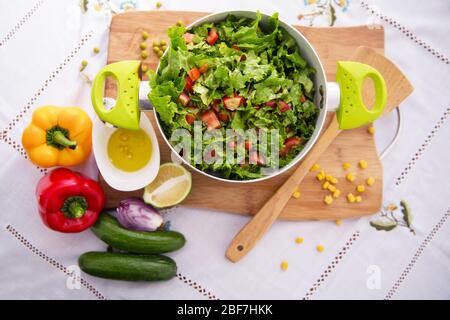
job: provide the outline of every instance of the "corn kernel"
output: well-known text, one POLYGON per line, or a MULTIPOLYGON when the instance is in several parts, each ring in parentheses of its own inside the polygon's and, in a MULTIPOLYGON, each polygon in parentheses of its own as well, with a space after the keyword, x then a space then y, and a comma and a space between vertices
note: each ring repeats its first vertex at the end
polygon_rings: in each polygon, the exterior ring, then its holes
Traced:
POLYGON ((316 176, 317 180, 322 181, 323 181, 325 177, 320 173, 319 172, 316 176))
POLYGON ((286 261, 282 261, 281 264, 281 268, 284 272, 285 271, 288 269, 288 262, 286 261))
POLYGON ((296 243, 299 244, 303 243, 304 239, 305 238, 299 237, 298 236, 295 240, 296 243))
POLYGON ((298 190, 297 190, 293 192, 292 197, 294 197, 296 199, 300 198, 301 194, 298 190))
POLYGON ((330 181, 331 183, 336 184, 338 183, 338 179, 334 177, 332 177, 332 179, 330 181))
POLYGON ((356 200, 355 196, 351 193, 347 194, 347 201, 350 203, 354 203, 356 200))
POLYGON ((362 185, 358 185, 356 188, 356 191, 360 193, 362 193, 366 190, 365 189, 364 185, 360 184, 362 185))
POLYGON ((156 8, 158 8, 158 9, 162 7, 162 3, 161 2, 157 2, 156 4, 156 8))
POLYGON ((147 44, 145 42, 141 42, 139 46, 141 50, 143 50, 147 49, 147 44))
POLYGON ((315 164, 310 168, 310 172, 316 171, 320 169, 320 167, 317 163, 315 164))
POLYGON ((322 245, 317 245, 316 248, 318 252, 323 252, 324 250, 324 246, 322 245))
POLYGON ((339 189, 336 189, 333 193, 333 197, 336 198, 338 198, 340 196, 341 192, 339 189))
POLYGON ((338 219, 338 220, 335 221, 335 223, 337 226, 341 226, 342 222, 342 221, 338 219))
POLYGON ((330 192, 334 192, 336 189, 337 188, 333 185, 331 183, 328 187, 328 189, 330 192))
POLYGON ((325 196, 323 200, 325 204, 330 205, 333 201, 333 200, 332 196, 328 195, 326 196, 325 196))
POLYGON ((147 31, 144 31, 141 33, 142 37, 143 40, 147 40, 149 36, 149 35, 147 31))
POLYGON ((331 184, 327 181, 325 181, 322 186, 322 187, 325 191, 329 186, 331 184))
POLYGON ((331 181, 333 178, 333 176, 329 174, 328 173, 325 177, 325 178, 327 181, 331 181))
POLYGON ((351 165, 349 164, 351 163, 345 162, 343 165, 343 169, 345 170, 349 169, 351 165))
POLYGON ((148 52, 146 51, 142 51, 141 53, 141 57, 142 59, 146 59, 148 56, 148 52))
POLYGON ((353 182, 355 179, 355 177, 353 173, 348 173, 346 176, 346 178, 349 182, 353 182))
POLYGON ((371 126, 370 125, 367 129, 368 133, 372 135, 376 134, 375 133, 375 127, 371 126))
POLYGON ((141 66, 141 71, 145 73, 146 72, 148 71, 148 66, 143 64, 141 66))
POLYGON ((373 177, 369 177, 368 179, 367 177, 366 183, 368 186, 372 186, 375 182, 375 178, 373 177))
POLYGON ((358 203, 362 201, 362 197, 360 196, 356 196, 355 199, 356 202, 358 203))
POLYGON ((368 165, 366 161, 364 160, 360 160, 359 163, 360 168, 365 169, 369 166, 368 165))

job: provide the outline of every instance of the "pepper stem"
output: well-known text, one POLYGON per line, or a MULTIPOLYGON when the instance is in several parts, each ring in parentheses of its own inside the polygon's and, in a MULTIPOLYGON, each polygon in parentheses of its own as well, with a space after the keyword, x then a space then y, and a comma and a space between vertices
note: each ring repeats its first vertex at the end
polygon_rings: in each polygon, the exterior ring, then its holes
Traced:
POLYGON ((85 198, 81 196, 74 196, 66 199, 61 209, 61 210, 67 218, 75 219, 79 219, 80 218, 84 215, 86 211, 88 206, 87 202, 85 198))
POLYGON ((55 126, 47 130, 46 136, 46 140, 47 144, 61 150, 67 147, 71 149, 75 149, 78 142, 74 141, 73 141, 68 138, 69 134, 68 130, 58 126, 55 126))

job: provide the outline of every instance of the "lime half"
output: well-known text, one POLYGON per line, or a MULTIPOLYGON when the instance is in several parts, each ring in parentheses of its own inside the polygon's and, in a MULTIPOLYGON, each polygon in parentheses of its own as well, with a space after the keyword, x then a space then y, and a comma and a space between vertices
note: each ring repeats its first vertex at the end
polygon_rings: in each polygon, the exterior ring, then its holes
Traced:
POLYGON ((181 165, 174 163, 165 163, 160 166, 157 176, 154 181, 145 187, 143 198, 145 202, 159 208, 163 208, 173 206, 183 201, 190 192, 192 183, 191 173, 188 171, 181 165))

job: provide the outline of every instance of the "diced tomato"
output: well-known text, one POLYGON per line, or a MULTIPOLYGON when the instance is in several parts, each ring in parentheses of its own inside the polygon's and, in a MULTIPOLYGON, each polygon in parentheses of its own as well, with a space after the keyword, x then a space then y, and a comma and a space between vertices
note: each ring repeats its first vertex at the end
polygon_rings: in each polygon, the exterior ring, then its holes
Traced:
POLYGON ((188 75, 190 79, 194 82, 199 78, 201 74, 200 73, 199 69, 195 67, 193 68, 189 71, 188 70, 188 75))
POLYGON ((194 122, 196 118, 195 117, 195 116, 190 114, 186 114, 185 118, 187 123, 190 125, 194 122))
POLYGON ((222 111, 218 113, 218 117, 220 121, 224 122, 228 122, 229 121, 229 117, 227 113, 225 112, 227 111, 222 111))
POLYGON ((289 153, 290 149, 301 144, 303 141, 303 139, 299 137, 293 136, 294 137, 287 138, 284 142, 284 146, 282 150, 280 150, 280 155, 283 156, 287 155, 289 153))
POLYGON ((303 94, 300 98, 300 102, 303 103, 307 100, 305 96, 303 94))
POLYGON ((233 141, 229 141, 227 145, 229 148, 234 149, 235 149, 237 144, 236 141, 232 140, 233 141))
POLYGON ((194 34, 187 32, 184 34, 184 38, 187 44, 188 43, 193 42, 194 34))
POLYGON ((250 140, 246 140, 244 146, 245 144, 245 149, 248 150, 250 150, 252 146, 252 142, 250 140))
POLYGON ((219 36, 218 35, 217 31, 213 28, 208 31, 208 35, 206 39, 206 42, 210 45, 214 45, 216 41, 217 41, 219 36))
POLYGON ((240 61, 244 61, 248 58, 245 57, 247 56, 243 54, 243 55, 240 56, 240 61))
POLYGON ((201 119, 206 125, 208 130, 216 129, 221 127, 221 125, 216 115, 213 110, 208 110, 202 114, 201 119))
POLYGON ((190 99, 188 95, 186 93, 182 92, 179 97, 178 99, 181 104, 185 107, 189 104, 190 99))
POLYGON ((265 104, 265 105, 273 108, 276 107, 277 104, 276 101, 272 100, 271 101, 267 101, 265 104))
POLYGON ((255 151, 251 151, 249 155, 249 160, 250 164, 266 165, 265 164, 265 160, 262 156, 258 155, 259 154, 255 151))
POLYGON ((235 97, 227 97, 223 98, 223 102, 226 109, 233 111, 236 110, 239 106, 243 104, 245 101, 244 97, 237 95, 233 96, 235 97))
POLYGON ((214 112, 219 113, 219 105, 221 101, 222 100, 216 99, 212 102, 211 106, 214 111, 214 112))
POLYGON ((234 45, 233 43, 232 48, 237 51, 241 51, 241 50, 235 43, 234 45))
POLYGON ((291 109, 291 106, 284 101, 282 100, 279 101, 279 108, 281 113, 282 111, 282 113, 287 111, 291 109))
POLYGON ((206 73, 209 67, 207 63, 206 63, 202 65, 199 70, 201 74, 205 73, 205 71, 206 73))
POLYGON ((187 76, 185 80, 185 91, 190 92, 192 92, 193 86, 193 82, 189 76, 187 76))

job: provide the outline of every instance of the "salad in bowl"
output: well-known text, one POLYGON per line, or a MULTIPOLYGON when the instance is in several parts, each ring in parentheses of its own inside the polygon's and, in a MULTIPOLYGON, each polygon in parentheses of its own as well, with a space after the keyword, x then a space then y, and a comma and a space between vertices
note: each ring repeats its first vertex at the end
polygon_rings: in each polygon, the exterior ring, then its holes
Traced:
POLYGON ((321 109, 314 103, 316 90, 314 83, 315 69, 308 64, 296 40, 281 26, 277 14, 268 17, 263 25, 261 14, 256 13, 255 18, 242 17, 230 14, 220 21, 211 22, 207 21, 189 28, 174 26, 169 28, 170 46, 162 57, 157 71, 149 73, 151 90, 148 97, 157 113, 159 125, 173 148, 177 141, 173 138, 176 131, 182 130, 193 136, 198 131, 205 135, 214 131, 220 133, 203 139, 199 146, 194 143, 188 148, 200 150, 203 156, 199 161, 194 152, 183 152, 182 156, 189 165, 206 174, 226 180, 258 180, 264 177, 264 168, 272 167, 274 158, 256 151, 261 132, 272 130, 277 131, 277 138, 267 134, 269 145, 275 145, 278 168, 284 168, 296 160, 314 134, 321 109), (256 140, 248 138, 237 141, 225 133, 232 132, 245 132, 249 130, 256 133, 256 140), (232 154, 236 154, 238 161, 208 161, 208 157, 229 154, 230 150, 232 154), (212 142, 219 142, 228 150, 210 149, 212 142))

